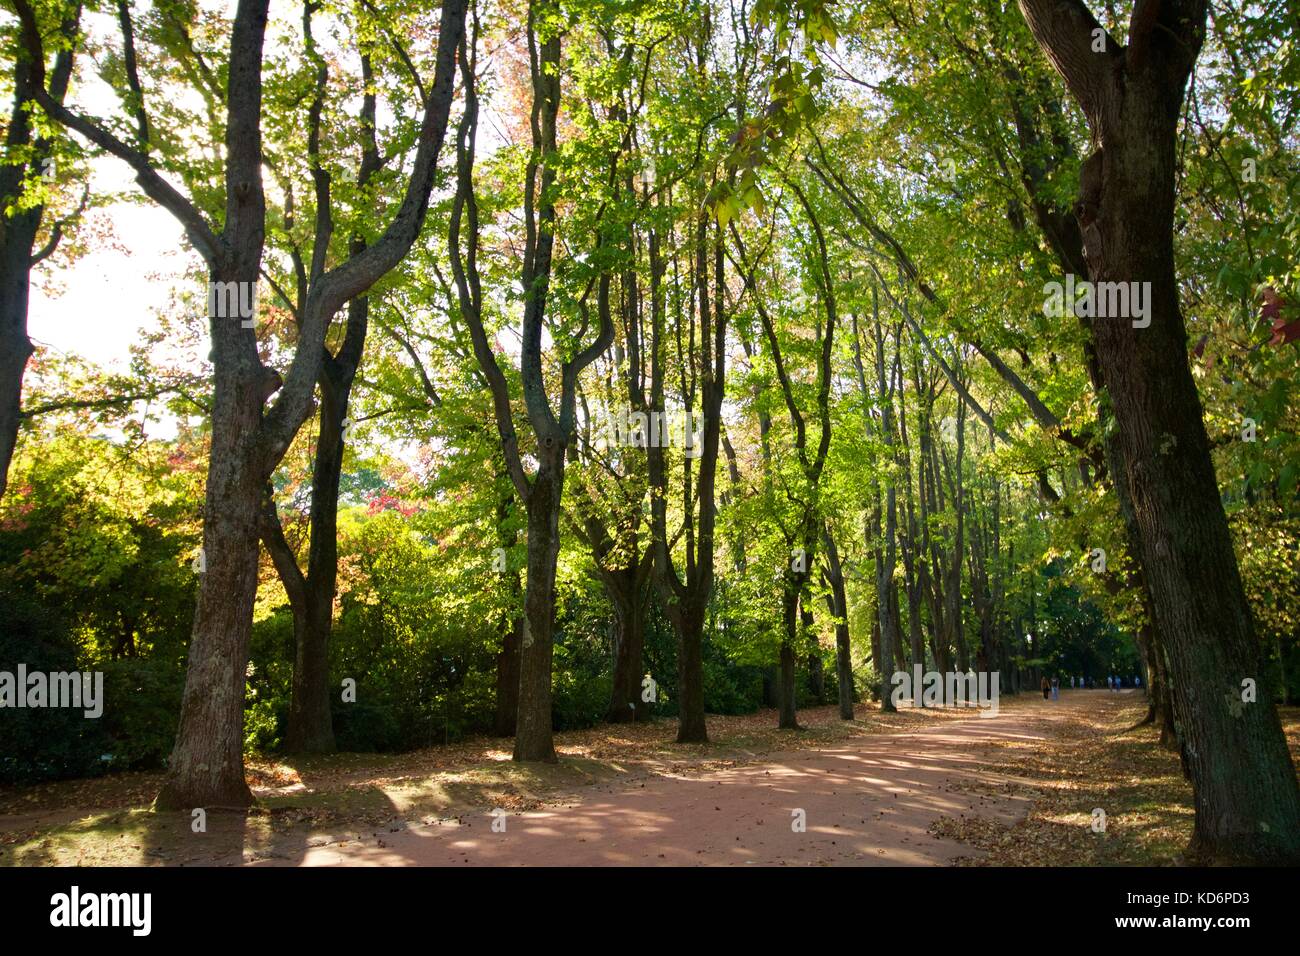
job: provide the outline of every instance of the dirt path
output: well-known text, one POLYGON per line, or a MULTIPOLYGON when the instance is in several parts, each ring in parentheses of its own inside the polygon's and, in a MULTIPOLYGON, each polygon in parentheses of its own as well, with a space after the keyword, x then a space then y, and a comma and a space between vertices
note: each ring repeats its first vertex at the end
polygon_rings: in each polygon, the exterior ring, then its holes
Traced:
POLYGON ((969 784, 1005 781, 981 767, 982 744, 1045 740, 1051 723, 1078 709, 1090 709, 1098 703, 1092 694, 1065 695, 1059 702, 1031 701, 992 718, 952 720, 918 731, 855 738, 827 749, 773 755, 761 762, 689 776, 659 776, 630 786, 624 782, 593 786, 534 811, 496 816, 497 832, 489 809, 454 820, 402 827, 367 838, 333 842, 318 838, 299 852, 257 861, 271 865, 894 865, 943 864, 973 852, 969 845, 932 836, 926 830, 941 816, 977 815, 1010 823, 1027 812, 1025 797, 988 797, 968 790, 969 784), (806 828, 800 833, 795 826, 797 810, 803 810, 806 828))

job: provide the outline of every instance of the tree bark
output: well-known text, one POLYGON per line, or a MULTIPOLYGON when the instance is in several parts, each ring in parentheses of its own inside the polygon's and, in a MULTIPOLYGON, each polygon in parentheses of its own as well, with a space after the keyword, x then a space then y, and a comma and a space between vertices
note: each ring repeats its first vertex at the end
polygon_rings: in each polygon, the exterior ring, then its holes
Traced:
POLYGON ((839 715, 842 720, 853 720, 855 716, 854 708, 857 698, 852 668, 850 633, 847 616, 847 604, 842 567, 833 536, 828 528, 824 528, 822 534, 823 545, 826 556, 826 576, 829 589, 826 600, 834 622, 836 641, 836 671, 838 695, 839 715))
MULTIPOLYGON (((519 604, 521 588, 520 576, 516 570, 507 570, 504 576, 510 592, 512 610, 500 621, 501 649, 496 656, 495 704, 493 734, 499 737, 515 736, 517 723, 520 666, 519 661, 525 623, 524 615, 519 604)), ((500 493, 497 506, 498 547, 509 549, 516 544, 517 532, 505 528, 514 500, 511 490, 507 489, 500 493)))
POLYGON ((787 635, 781 644, 779 654, 780 684, 779 729, 799 729, 796 713, 796 656, 793 642, 789 635, 798 628, 797 606, 798 600, 797 594, 792 598, 788 595, 783 597, 783 621, 787 635))
POLYGON ((1142 560, 1154 606, 1155 622, 1167 649, 1174 693, 1174 714, 1183 736, 1183 752, 1193 784, 1196 816, 1190 854, 1213 861, 1300 862, 1300 790, 1267 681, 1260 680, 1261 656, 1215 477, 1197 391, 1187 360, 1186 332, 1180 305, 1173 250, 1177 123, 1185 87, 1203 40, 1207 7, 1204 0, 1137 4, 1127 49, 1108 38, 1106 53, 1091 53, 1092 31, 1101 29, 1080 0, 1019 0, 1031 30, 1087 116, 1096 151, 1084 162, 1077 213, 1092 281, 1149 283, 1148 312, 1136 325, 1126 317, 1100 318, 1093 325, 1098 359, 1107 384, 1141 536, 1142 560), (1256 679, 1258 701, 1244 704, 1241 683, 1256 679))
POLYGON ((603 575, 614 609, 614 652, 613 685, 605 719, 611 723, 635 722, 648 719, 651 713, 650 702, 643 700, 643 659, 646 601, 645 575, 639 574, 639 564, 603 575))
MULTIPOLYGON (((252 798, 243 777, 242 750, 244 684, 257 580, 257 553, 263 488, 311 409, 328 327, 338 309, 359 296, 400 262, 416 239, 423 224, 452 100, 456 57, 464 26, 463 0, 443 0, 434 82, 425 99, 412 170, 400 205, 378 239, 363 252, 326 271, 326 253, 333 226, 329 213, 328 178, 314 170, 319 202, 313 268, 298 318, 298 340, 285 378, 260 363, 255 332, 229 316, 213 315, 210 320, 214 380, 211 457, 206 491, 203 542, 206 569, 200 582, 179 726, 166 778, 156 804, 161 809, 248 805, 252 798)), ((28 0, 14 0, 33 70, 33 95, 50 117, 130 165, 143 192, 176 217, 205 261, 212 283, 235 283, 237 289, 254 288, 260 278, 266 228, 266 204, 263 186, 263 48, 268 17, 268 0, 238 0, 232 28, 226 90, 224 209, 219 232, 200 209, 160 175, 152 157, 143 100, 132 68, 126 70, 134 101, 129 106, 138 131, 133 147, 103 125, 65 106, 43 87, 44 56, 39 25, 28 0)), ((127 60, 135 57, 128 9, 120 9, 127 60)))
POLYGON ((519 658, 525 625, 524 616, 515 616, 504 622, 502 629, 502 648, 496 658, 495 710, 493 728, 494 735, 500 737, 514 736, 517 728, 519 681, 519 658))
MULTIPOLYGON (((247 807, 253 798, 244 778, 242 755, 246 672, 256 590, 262 490, 269 475, 263 468, 264 452, 257 438, 264 403, 261 387, 263 369, 250 342, 240 342, 236 337, 241 331, 251 339, 253 332, 239 329, 239 319, 215 317, 211 320, 214 354, 214 387, 211 446, 205 498, 202 547, 204 565, 190 640, 188 664, 179 725, 164 784, 155 802, 158 809, 179 810, 247 807)), ((257 282, 261 246, 257 243, 257 259, 240 270, 213 275, 213 281, 257 282)))
POLYGON ((513 759, 518 761, 558 762, 554 749, 551 705, 552 687, 553 628, 555 608, 555 581, 560 543, 559 526, 564 465, 563 448, 539 450, 539 468, 533 479, 527 506, 528 518, 527 571, 525 593, 525 619, 520 651, 520 678, 516 736, 513 759))

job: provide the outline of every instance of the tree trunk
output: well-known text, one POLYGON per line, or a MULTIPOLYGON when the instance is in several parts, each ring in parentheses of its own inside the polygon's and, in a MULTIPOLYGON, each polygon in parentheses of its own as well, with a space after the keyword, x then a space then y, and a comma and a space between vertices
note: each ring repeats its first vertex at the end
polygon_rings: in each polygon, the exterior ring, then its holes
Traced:
POLYGON ((30 210, 4 222, 0 235, 0 498, 5 493, 9 468, 16 445, 21 418, 20 406, 23 378, 33 347, 27 333, 31 247, 35 234, 35 223, 29 223, 36 210, 30 210))
MULTIPOLYGON (((191 637, 179 725, 164 784, 155 805, 162 810, 241 808, 252 804, 252 795, 244 778, 242 756, 246 673, 257 584, 261 495, 266 478, 258 433, 263 408, 262 371, 256 351, 237 342, 238 330, 223 326, 239 319, 212 318, 215 360, 211 447, 205 498, 202 547, 204 562, 191 637)), ((213 276, 213 280, 256 281, 256 271, 245 275, 213 276)))
POLYGON ((799 622, 798 616, 799 592, 787 581, 783 594, 782 606, 783 616, 783 639, 780 646, 779 657, 780 678, 779 687, 780 696, 778 729, 798 729, 796 714, 796 658, 795 649, 797 642, 799 622))
POLYGON ((857 697, 853 678, 850 635, 847 617, 847 606, 842 567, 833 537, 828 529, 824 529, 822 537, 827 559, 826 567, 829 590, 826 598, 830 612, 835 621, 836 649, 836 670, 838 694, 839 715, 842 720, 854 720, 854 707, 857 697))
POLYGON ((496 705, 493 728, 494 735, 500 737, 514 736, 516 732, 520 681, 520 653, 525 625, 525 616, 519 615, 508 619, 502 626, 502 648, 496 658, 496 705))
POLYGON ((678 743, 708 743, 707 726, 705 721, 702 654, 704 616, 703 609, 693 610, 681 616, 681 625, 678 631, 678 687, 677 691, 679 716, 678 743))
POLYGON ((329 688, 328 645, 331 630, 332 596, 315 587, 310 594, 308 615, 300 622, 295 620, 295 635, 296 649, 292 682, 291 704, 286 729, 285 750, 290 753, 332 753, 335 749, 329 688))
MULTIPOLYGON (((511 612, 500 621, 501 649, 496 656, 495 709, 492 734, 499 737, 512 737, 516 734, 520 672, 520 654, 525 623, 525 617, 520 606, 521 579, 517 570, 502 568, 511 599, 511 612)), ((499 494, 496 510, 496 518, 498 533, 497 544, 504 552, 517 544, 517 532, 512 528, 507 528, 512 508, 516 500, 512 488, 506 486, 499 494)))
POLYGON ((1260 681, 1260 652, 1215 477, 1198 394, 1186 358, 1186 333, 1178 299, 1172 242, 1176 126, 1161 90, 1130 84, 1113 142, 1087 162, 1100 169, 1100 193, 1094 210, 1083 209, 1086 249, 1096 282, 1150 281, 1151 328, 1135 328, 1125 319, 1097 319, 1095 334, 1125 452, 1142 535, 1143 561, 1178 690, 1173 699, 1195 788, 1196 823, 1191 850, 1208 858, 1300 862, 1300 792, 1267 681, 1260 681), (1247 677, 1258 681, 1258 703, 1241 703, 1241 681, 1247 677))
POLYGON ((648 719, 650 715, 650 702, 643 700, 643 657, 645 614, 645 598, 637 570, 637 565, 608 575, 618 583, 608 588, 614 609, 614 653, 613 686, 605 720, 611 723, 635 722, 648 719))
POLYGON ((800 617, 803 635, 812 645, 807 657, 810 686, 818 704, 824 702, 825 686, 825 674, 819 644, 816 639, 814 614, 808 603, 808 593, 804 591, 800 600, 800 617))
MULTIPOLYGON (((44 162, 50 157, 53 145, 49 137, 33 135, 32 115, 37 105, 32 98, 41 80, 25 55, 19 54, 12 61, 12 112, 5 134, 6 162, 0 166, 0 498, 3 497, 21 423, 21 394, 26 365, 34 349, 27 333, 31 270, 36 261, 54 250, 60 233, 57 225, 49 244, 34 257, 33 246, 45 212, 44 205, 20 208, 25 178, 37 168, 44 172, 44 162)), ((56 54, 54 67, 49 76, 49 94, 61 104, 66 93, 72 71, 81 6, 77 4, 75 12, 62 21, 60 32, 67 45, 56 54)))
POLYGON ((540 463, 531 488, 528 506, 527 576, 525 595, 525 620, 520 653, 520 675, 516 738, 513 760, 557 762, 553 744, 551 696, 555 593, 554 589, 560 543, 559 526, 564 463, 562 449, 544 449, 539 453, 540 463))
POLYGON ((344 449, 343 428, 352 376, 348 375, 345 381, 333 381, 328 366, 322 371, 320 390, 322 398, 312 487, 310 519, 310 544, 306 582, 305 615, 295 615, 296 652, 285 744, 289 753, 329 753, 335 750, 331 705, 328 653, 337 577, 337 511, 344 449))
POLYGON ((1097 150, 1083 164, 1078 212, 1092 281, 1145 283, 1146 315, 1097 318, 1093 324, 1097 353, 1108 388, 1141 535, 1142 561, 1154 606, 1155 621, 1168 655, 1176 718, 1193 787, 1196 816, 1190 855, 1207 861, 1300 862, 1300 790, 1267 681, 1260 680, 1261 656, 1213 469, 1198 393, 1187 360, 1186 330, 1180 308, 1173 247, 1178 121, 1186 82, 1203 40, 1207 4, 1193 0, 1160 3, 1151 23, 1134 23, 1129 46, 1089 58, 1089 41, 1095 22, 1082 4, 1020 0, 1031 30, 1070 86, 1088 118, 1097 150), (1258 702, 1242 702, 1242 684, 1255 679, 1258 702))

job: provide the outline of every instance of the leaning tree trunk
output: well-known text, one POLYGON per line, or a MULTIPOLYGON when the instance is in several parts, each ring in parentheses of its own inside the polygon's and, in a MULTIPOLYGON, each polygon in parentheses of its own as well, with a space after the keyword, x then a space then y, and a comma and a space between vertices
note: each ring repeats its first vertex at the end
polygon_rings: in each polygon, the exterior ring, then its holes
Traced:
POLYGON ((1300 861, 1300 792, 1267 681, 1261 681, 1260 652, 1214 473, 1197 390, 1189 367, 1172 250, 1176 116, 1169 113, 1171 98, 1165 87, 1131 78, 1114 117, 1115 135, 1088 161, 1097 195, 1083 194, 1080 209, 1091 272, 1098 282, 1151 282, 1150 328, 1137 328, 1123 319, 1097 319, 1095 335, 1125 453, 1142 533, 1143 563, 1177 688, 1174 704, 1194 785, 1196 814, 1193 849, 1209 858, 1300 861), (1256 681, 1258 702, 1242 703, 1242 683, 1256 681))
POLYGON ((343 427, 350 383, 328 381, 329 370, 322 371, 320 423, 314 466, 311 507, 311 534, 306 581, 305 612, 301 621, 295 621, 296 647, 290 710, 286 728, 285 747, 291 753, 329 753, 335 750, 329 683, 328 650, 332 627, 333 607, 337 578, 337 511, 344 450, 343 427))
MULTIPOLYGON (((221 325, 238 318, 212 318, 213 349, 215 353, 211 448, 204 506, 202 570, 190 644, 180 721, 165 780, 156 802, 158 809, 175 810, 247 807, 253 800, 243 774, 242 739, 246 673, 257 584, 261 494, 263 489, 265 452, 258 439, 264 399, 264 372, 254 349, 239 341, 240 329, 221 325)), ((257 282, 255 273, 213 276, 213 281, 257 282)))
POLYGON ((1096 150, 1083 165, 1078 212, 1092 281, 1144 284, 1147 314, 1094 319, 1097 356, 1106 380, 1141 535, 1142 567, 1148 579, 1156 623, 1168 656, 1175 717, 1182 735, 1182 750, 1193 785, 1196 814, 1190 853, 1205 860, 1300 863, 1300 790, 1267 680, 1261 680, 1261 655, 1214 472, 1197 389, 1188 364, 1186 331, 1180 307, 1173 246, 1178 121, 1186 84, 1204 36, 1205 0, 1136 4, 1129 46, 1091 54, 1089 40, 1098 26, 1083 4, 1049 0, 1020 0, 1031 29, 1087 115, 1096 150), (1253 680, 1257 698, 1243 702, 1244 682, 1253 680))

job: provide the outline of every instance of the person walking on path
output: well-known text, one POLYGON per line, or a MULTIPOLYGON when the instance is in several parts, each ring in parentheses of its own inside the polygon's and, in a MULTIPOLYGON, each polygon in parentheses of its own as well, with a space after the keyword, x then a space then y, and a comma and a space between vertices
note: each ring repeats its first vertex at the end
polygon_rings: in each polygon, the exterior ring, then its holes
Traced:
POLYGON ((1044 700, 1049 699, 1050 691, 1050 686, 1047 676, 1042 677, 1040 685, 1044 700))

